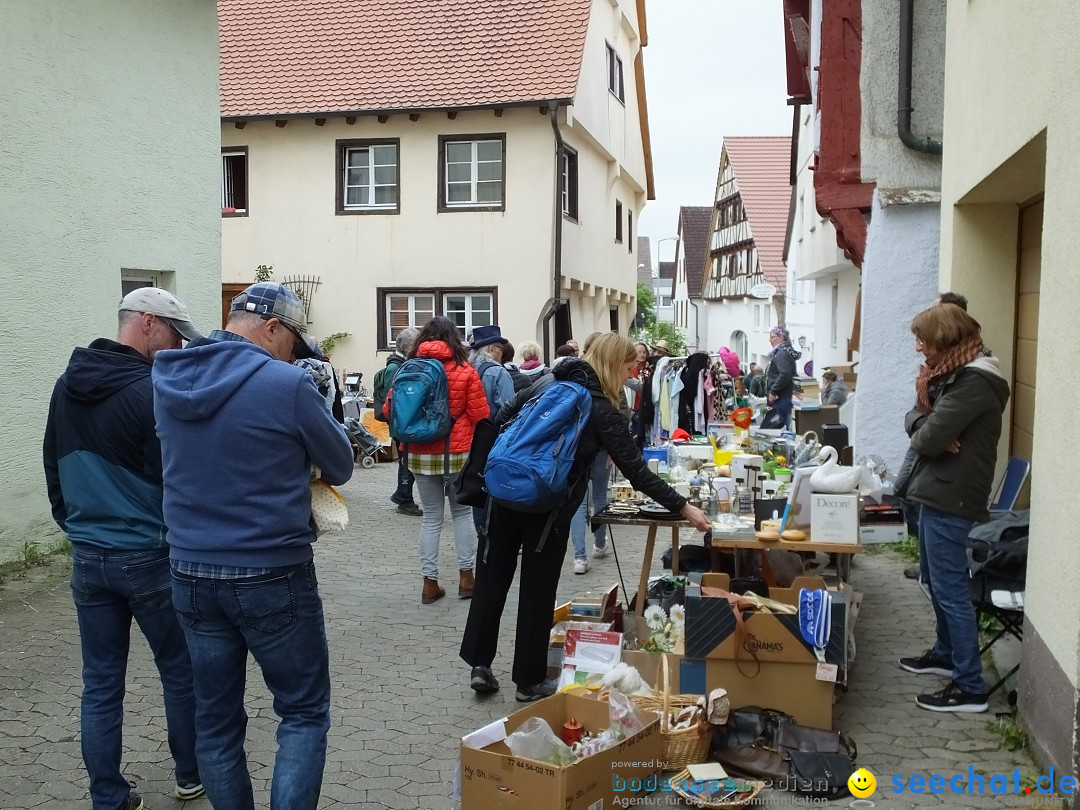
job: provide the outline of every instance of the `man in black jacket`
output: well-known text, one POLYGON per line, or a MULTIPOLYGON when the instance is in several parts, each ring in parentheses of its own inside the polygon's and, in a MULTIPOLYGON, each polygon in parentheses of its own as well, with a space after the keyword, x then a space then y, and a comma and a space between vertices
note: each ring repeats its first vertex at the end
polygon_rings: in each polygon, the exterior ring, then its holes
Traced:
POLYGON ((86 348, 76 348, 53 392, 43 445, 44 468, 54 519, 71 540, 73 564, 71 582, 81 640, 84 686, 81 704, 81 744, 93 808, 142 809, 143 801, 121 773, 123 704, 131 622, 134 617, 152 649, 162 682, 170 748, 175 762, 176 798, 191 800, 204 794, 196 762, 192 670, 187 646, 172 603, 169 552, 162 509, 162 463, 153 410, 151 365, 158 350, 181 348, 183 341, 200 337, 181 301, 161 288, 142 288, 129 293, 120 304, 118 339, 98 338, 86 348))

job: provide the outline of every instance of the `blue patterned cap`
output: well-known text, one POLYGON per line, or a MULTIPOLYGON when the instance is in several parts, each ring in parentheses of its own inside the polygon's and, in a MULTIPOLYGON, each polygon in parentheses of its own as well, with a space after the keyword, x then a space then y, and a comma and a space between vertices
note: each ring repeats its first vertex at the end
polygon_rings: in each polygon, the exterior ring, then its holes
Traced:
MULTIPOLYGON (((307 318, 304 304, 292 289, 280 283, 274 282, 260 282, 251 285, 233 299, 230 308, 230 312, 243 311, 255 313, 264 319, 275 318, 290 327, 301 337, 301 341, 308 353, 303 356, 321 358, 323 354, 314 340, 307 332, 307 318)), ((302 359, 302 355, 297 353, 298 359, 302 359)))

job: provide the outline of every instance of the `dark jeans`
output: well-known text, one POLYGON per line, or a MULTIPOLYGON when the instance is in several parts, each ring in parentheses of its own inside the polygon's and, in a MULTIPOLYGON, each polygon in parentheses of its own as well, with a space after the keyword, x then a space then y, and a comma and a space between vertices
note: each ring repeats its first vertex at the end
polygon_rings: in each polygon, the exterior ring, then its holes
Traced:
POLYGON ((966 692, 980 694, 984 692, 976 617, 969 588, 967 536, 975 521, 921 505, 919 521, 920 551, 924 552, 920 565, 929 585, 936 621, 936 641, 933 649, 936 657, 953 663, 953 682, 966 692))
POLYGON ((181 784, 200 782, 195 753, 195 703, 192 688, 192 667, 184 637, 171 602, 168 548, 139 551, 112 551, 76 544, 72 553, 71 587, 78 621, 82 655, 81 743, 83 759, 90 778, 90 795, 94 810, 114 810, 125 802, 131 788, 121 772, 123 707, 132 618, 137 622, 152 651, 162 683, 169 747, 174 760, 176 780, 181 784))
POLYGON ((783 398, 779 398, 772 403, 772 407, 776 410, 778 414, 784 421, 784 430, 790 427, 793 404, 792 396, 783 398))
POLYGON ((399 452, 398 460, 397 481, 397 487, 391 499, 393 502, 401 504, 410 504, 415 503, 413 492, 413 487, 415 479, 413 473, 408 469, 407 462, 407 454, 403 452, 399 452))
POLYGON ((488 533, 479 537, 476 560, 474 592, 460 650, 460 657, 471 666, 491 666, 497 652, 499 627, 507 595, 513 581, 520 549, 521 571, 512 679, 520 687, 532 686, 546 679, 548 646, 553 608, 568 541, 568 518, 554 521, 540 554, 536 549, 546 521, 546 516, 517 512, 492 503, 488 533))
POLYGON ((313 562, 307 562, 251 578, 217 579, 189 576, 173 571, 172 598, 188 640, 195 676, 197 751, 202 779, 212 805, 223 810, 250 810, 255 806, 244 748, 247 720, 244 704, 247 655, 250 650, 273 697, 274 709, 280 719, 277 731, 278 746, 271 788, 271 810, 314 810, 318 804, 326 754, 326 737, 330 724, 330 685, 324 616, 313 562))

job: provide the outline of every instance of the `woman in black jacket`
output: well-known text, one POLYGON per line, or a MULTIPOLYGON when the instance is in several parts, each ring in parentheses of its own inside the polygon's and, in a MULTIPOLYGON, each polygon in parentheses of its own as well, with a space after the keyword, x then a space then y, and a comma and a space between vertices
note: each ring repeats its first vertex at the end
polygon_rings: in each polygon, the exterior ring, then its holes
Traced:
POLYGON ((569 479, 573 483, 569 496, 557 512, 540 551, 536 551, 548 522, 543 516, 522 512, 492 503, 487 535, 479 540, 475 588, 460 651, 461 658, 472 667, 471 687, 480 694, 492 693, 500 687, 490 668, 497 651, 500 619, 521 551, 522 568, 512 677, 517 686, 516 699, 524 703, 554 694, 556 682, 546 678, 547 654, 553 607, 568 540, 570 522, 587 491, 590 466, 602 448, 633 485, 672 511, 677 511, 701 532, 712 527, 708 517, 650 471, 629 434, 628 421, 619 408, 625 382, 636 362, 636 347, 624 337, 609 333, 596 338, 583 359, 568 358, 559 363, 552 373, 524 391, 500 410, 495 421, 501 426, 511 419, 525 402, 558 379, 583 383, 592 395, 592 411, 581 437, 569 479))

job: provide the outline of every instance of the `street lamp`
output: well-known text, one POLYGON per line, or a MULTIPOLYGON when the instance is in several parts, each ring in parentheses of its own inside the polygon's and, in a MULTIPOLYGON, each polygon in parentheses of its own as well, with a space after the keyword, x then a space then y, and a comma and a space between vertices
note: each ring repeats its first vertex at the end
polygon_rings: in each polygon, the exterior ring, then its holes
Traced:
MULTIPOLYGON (((661 259, 661 250, 660 246, 667 241, 672 241, 676 243, 676 253, 678 244, 681 240, 680 236, 676 235, 662 238, 657 241, 657 262, 656 267, 653 272, 654 286, 654 303, 657 326, 659 326, 660 321, 659 310, 659 303, 660 297, 659 290, 659 286, 656 282, 659 278, 659 266, 661 259)), ((674 296, 675 280, 673 278, 672 283, 672 299, 674 296)))

